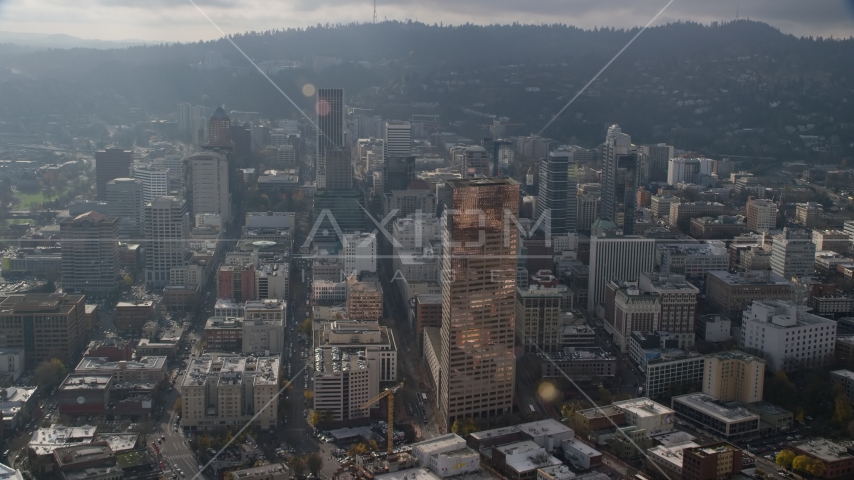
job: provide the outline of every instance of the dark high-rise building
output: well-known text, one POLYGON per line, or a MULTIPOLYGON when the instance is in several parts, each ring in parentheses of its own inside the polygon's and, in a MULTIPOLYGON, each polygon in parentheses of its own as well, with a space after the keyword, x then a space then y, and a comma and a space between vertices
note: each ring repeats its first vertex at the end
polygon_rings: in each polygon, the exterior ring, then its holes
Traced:
POLYGON ((535 222, 540 219, 544 222, 541 228, 547 236, 554 235, 561 235, 576 231, 576 219, 577 187, 575 171, 576 167, 571 150, 559 150, 551 151, 545 159, 541 160, 539 168, 539 186, 535 222))
POLYGON ((409 156, 407 157, 390 157, 385 160, 383 166, 383 192, 387 194, 397 190, 406 190, 415 175, 415 156, 409 156))
POLYGON ((353 172, 349 149, 345 147, 344 120, 344 89, 318 89, 316 107, 318 132, 317 130, 316 184, 318 189, 351 189, 353 184, 353 172))
POLYGON ((205 148, 214 149, 225 149, 229 150, 233 148, 233 144, 231 138, 231 123, 230 119, 222 107, 218 107, 210 118, 209 123, 208 143, 205 146, 205 148))
POLYGON ((248 125, 245 124, 241 126, 237 125, 232 125, 230 128, 230 135, 233 145, 233 152, 237 165, 246 165, 251 153, 251 131, 248 125))
POLYGON ((60 223, 62 268, 62 286, 64 290, 82 293, 110 293, 117 289, 119 282, 119 260, 118 244, 119 220, 115 217, 108 217, 92 211, 75 217, 66 218, 60 223))
POLYGON ((614 125, 609 128, 604 147, 602 198, 601 218, 619 225, 622 217, 623 225, 622 231, 626 236, 634 233, 636 194, 639 172, 638 155, 631 143, 631 137, 621 132, 618 125, 614 125))
POLYGON ((130 168, 133 161, 133 152, 129 150, 124 150, 117 147, 95 152, 96 186, 96 197, 101 200, 106 200, 106 184, 111 180, 118 178, 125 178, 129 176, 130 168))
POLYGON ((344 233, 351 233, 355 231, 365 231, 366 225, 364 211, 365 196, 355 189, 333 191, 329 190, 317 190, 314 197, 314 223, 312 230, 316 227, 315 236, 318 240, 331 239, 336 235, 336 226, 344 233), (323 238, 324 233, 329 236, 323 238))
POLYGON ((649 162, 649 181, 667 181, 669 160, 673 158, 674 148, 675 147, 661 143, 656 145, 646 145, 641 147, 641 152, 648 156, 649 162))
POLYGON ((40 362, 56 358, 66 363, 76 361, 85 341, 85 295, 61 293, 32 293, 21 295, 10 295, 0 303, 0 329, 3 333, 0 337, 0 348, 24 348, 27 367, 36 367, 40 362))
POLYGON ((449 427, 456 419, 468 417, 485 418, 500 416, 512 411, 515 381, 515 359, 514 355, 515 321, 516 267, 518 249, 518 233, 513 229, 505 231, 506 215, 518 216, 519 185, 512 179, 486 178, 448 181, 445 192, 444 239, 442 262, 442 325, 440 331, 439 380, 438 391, 439 407, 444 420, 449 427))

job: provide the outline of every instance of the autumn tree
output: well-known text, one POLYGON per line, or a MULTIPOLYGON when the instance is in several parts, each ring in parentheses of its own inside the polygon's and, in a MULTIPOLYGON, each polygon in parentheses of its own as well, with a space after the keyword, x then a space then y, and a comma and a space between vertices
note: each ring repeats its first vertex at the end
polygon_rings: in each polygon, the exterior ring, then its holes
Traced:
POLYGON ((796 456, 794 452, 788 449, 785 449, 780 451, 777 455, 775 460, 777 464, 787 469, 792 467, 792 462, 796 456))
POLYGON ((175 402, 173 406, 173 411, 179 414, 182 410, 182 398, 179 397, 175 402))
POLYGON ((313 325, 312 320, 311 318, 308 318, 301 322, 299 327, 299 331, 304 334, 309 335, 311 334, 313 325))
POLYGON ((848 398, 845 394, 836 395, 835 401, 835 405, 833 417, 833 421, 841 425, 847 425, 854 417, 854 413, 852 410, 851 404, 848 398))
POLYGON ((296 477, 301 476, 305 471, 307 467, 305 457, 295 455, 288 458, 287 462, 289 466, 293 472, 296 477))
POLYGON ((308 469, 313 475, 317 476, 322 468, 323 466, 323 459, 320 454, 316 452, 311 452, 308 456, 306 460, 306 465, 308 469))
POLYGON ((599 387, 598 391, 600 403, 605 405, 613 403, 613 394, 607 389, 603 387, 599 387))
POLYGON ((59 386, 68 374, 67 368, 61 360, 54 358, 55 359, 46 360, 40 363, 36 369, 35 374, 35 380, 38 385, 48 390, 51 390, 59 386))
POLYGON ((807 473, 815 477, 822 477, 826 471, 827 468, 825 463, 823 461, 816 459, 811 459, 807 466, 807 473))
POLYGON ((312 401, 314 398, 314 392, 311 390, 304 390, 303 395, 306 401, 312 401))
POLYGON ((803 455, 797 455, 792 461, 792 469, 798 472, 805 473, 811 460, 809 456, 803 455))

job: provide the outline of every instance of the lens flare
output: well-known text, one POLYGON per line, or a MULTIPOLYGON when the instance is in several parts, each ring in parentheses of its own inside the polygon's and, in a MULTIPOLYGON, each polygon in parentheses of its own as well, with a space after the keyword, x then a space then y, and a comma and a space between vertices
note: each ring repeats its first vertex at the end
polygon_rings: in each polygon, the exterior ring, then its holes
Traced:
POLYGON ((301 91, 302 89, 302 94, 307 97, 311 97, 315 95, 316 91, 316 89, 314 85, 310 83, 307 83, 302 86, 301 91))
POLYGON ((538 390, 538 394, 541 399, 547 402, 551 402, 558 398, 558 391, 552 383, 548 382, 544 382, 539 385, 538 390))
POLYGON ((316 112, 320 118, 327 115, 331 112, 331 107, 328 101, 322 99, 317 102, 316 107, 316 112))

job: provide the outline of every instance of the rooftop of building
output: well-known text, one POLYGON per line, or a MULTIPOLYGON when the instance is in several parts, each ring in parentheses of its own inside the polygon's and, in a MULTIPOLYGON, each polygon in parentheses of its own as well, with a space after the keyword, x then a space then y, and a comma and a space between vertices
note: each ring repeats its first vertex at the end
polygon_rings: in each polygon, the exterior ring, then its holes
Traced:
POLYGON ((693 393, 685 395, 672 397, 673 402, 682 402, 697 410, 725 423, 755 419, 758 421, 759 417, 736 402, 726 403, 721 403, 714 397, 710 395, 702 393, 693 393))
POLYGON ((276 357, 262 357, 219 354, 217 355, 206 354, 199 357, 192 358, 187 368, 187 374, 183 377, 182 386, 200 386, 205 384, 209 378, 220 383, 230 383, 237 384, 249 379, 256 384, 277 384, 280 360, 276 357))
POLYGON ((366 354, 365 350, 357 348, 317 347, 314 353, 314 368, 316 375, 331 374, 336 374, 348 372, 355 372, 361 370, 366 370, 370 367, 366 358, 366 354))
POLYGON ((757 401, 759 402, 754 402, 747 405, 748 409, 757 410, 763 413, 771 415, 793 415, 793 413, 779 406, 763 401, 757 401))
POLYGON ((101 460, 110 458, 115 454, 106 443, 96 443, 82 444, 56 448, 54 451, 55 460, 60 468, 78 463, 101 460))
POLYGON ((662 461, 669 465, 670 468, 677 471, 681 471, 683 462, 683 451, 686 449, 700 447, 700 445, 692 441, 686 441, 684 442, 671 444, 666 446, 664 445, 658 445, 653 447, 648 450, 648 455, 655 459, 662 461))
POLYGON ((112 378, 112 374, 103 374, 99 375, 85 374, 69 374, 58 388, 61 391, 73 391, 96 390, 101 390, 107 388, 112 378))
POLYGON ((645 397, 630 399, 631 400, 617 401, 612 403, 613 406, 624 411, 630 412, 641 418, 664 415, 676 413, 672 409, 649 399, 645 397))
POLYGON ((146 308, 150 308, 154 306, 154 302, 150 300, 144 301, 121 301, 116 303, 116 308, 128 308, 137 307, 146 308))
POLYGON ((110 361, 105 357, 84 357, 74 370, 78 372, 85 372, 91 370, 158 370, 165 369, 167 358, 166 356, 145 356, 136 361, 110 361))
POLYGON ((823 324, 830 325, 835 325, 836 321, 810 313, 808 307, 794 304, 784 300, 770 299, 760 301, 754 300, 743 313, 743 323, 752 322, 760 322, 765 327, 779 329, 796 328, 823 324))
POLYGON ((523 297, 550 297, 561 298, 566 294, 568 287, 564 285, 557 285, 553 287, 545 287, 538 285, 531 285, 527 288, 517 287, 517 293, 523 297))
POLYGON ((600 452, 594 448, 582 442, 576 438, 571 439, 566 439, 561 442, 562 446, 566 445, 571 447, 575 450, 579 451, 589 456, 593 456, 600 455, 600 452))
POLYGON ((555 361, 581 361, 604 360, 616 360, 616 357, 608 351, 599 347, 582 348, 572 347, 565 347, 562 351, 556 352, 539 352, 538 357, 555 361))
POLYGON ((98 427, 86 425, 78 427, 70 427, 58 425, 46 428, 40 428, 34 431, 29 442, 29 449, 37 455, 43 455, 50 454, 57 448, 62 446, 83 443, 92 443, 98 427))
POLYGON ((538 421, 531 422, 518 425, 519 429, 524 433, 532 437, 536 437, 552 435, 556 435, 570 433, 570 434, 574 433, 573 429, 554 419, 546 419, 538 421))
POLYGON ((791 443, 792 446, 800 450, 820 459, 825 462, 829 463, 838 461, 851 459, 852 455, 848 453, 848 449, 840 444, 824 438, 815 438, 791 443))
POLYGON ((470 437, 477 440, 480 440, 509 435, 520 432, 519 426, 506 426, 508 427, 503 427, 471 433, 470 437))
POLYGON ((624 413, 621 410, 613 405, 606 405, 599 407, 595 407, 579 411, 576 413, 590 420, 598 418, 610 417, 624 413))
POLYGON ((448 433, 437 437, 414 444, 412 446, 413 451, 418 450, 430 456, 433 452, 437 452, 445 450, 449 448, 454 448, 460 445, 465 445, 465 439, 454 433, 448 433))
POLYGON ((839 369, 841 370, 836 370, 829 372, 833 375, 844 378, 850 381, 854 381, 854 374, 851 370, 843 369, 839 369))
POLYGON ((63 472, 63 476, 65 480, 87 480, 91 478, 103 478, 108 476, 110 478, 122 477, 123 472, 118 466, 103 466, 99 467, 92 467, 83 469, 78 471, 68 472, 63 472))
POLYGON ((284 473, 291 474, 289 469, 284 463, 272 463, 272 464, 255 467, 242 470, 234 471, 232 474, 234 478, 241 478, 262 475, 272 475, 280 473, 284 473))
POLYGON ((739 350, 728 350, 707 354, 704 356, 707 358, 715 358, 722 361, 735 359, 747 363, 755 361, 765 363, 765 360, 759 357, 754 356, 739 350))
POLYGON ((792 282, 779 275, 768 270, 759 271, 759 270, 745 272, 731 273, 724 271, 709 271, 708 275, 724 282, 730 285, 782 285, 793 286, 792 282))
POLYGON ((219 330, 242 329, 243 323, 243 317, 210 317, 205 324, 205 330, 219 330))

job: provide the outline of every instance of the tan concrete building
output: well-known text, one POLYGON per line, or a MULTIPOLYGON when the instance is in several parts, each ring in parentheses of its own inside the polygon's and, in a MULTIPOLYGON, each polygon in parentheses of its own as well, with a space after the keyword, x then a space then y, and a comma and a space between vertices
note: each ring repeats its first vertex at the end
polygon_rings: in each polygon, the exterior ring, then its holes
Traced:
POLYGON ((747 226, 749 230, 756 232, 766 232, 776 227, 777 206, 773 201, 764 199, 752 199, 747 202, 746 208, 747 226))
POLYGON ((515 357, 514 352, 515 330, 516 259, 518 251, 518 236, 514 228, 505 233, 505 214, 518 216, 519 202, 519 185, 511 179, 485 179, 453 180, 447 182, 444 234, 445 244, 442 272, 443 318, 441 330, 441 380, 439 386, 439 410, 447 427, 457 419, 467 417, 496 417, 512 411, 515 382, 515 357))
POLYGON ((354 275, 347 278, 347 306, 348 318, 355 320, 377 321, 382 318, 383 308, 383 292, 382 287, 379 282, 374 279, 358 281, 354 275))
POLYGON ((765 360, 739 351, 726 351, 707 355, 704 359, 704 366, 703 393, 710 395, 722 402, 738 401, 746 404, 761 401, 763 397, 764 385, 765 360))
POLYGON ((230 219, 231 193, 229 189, 229 166, 225 155, 215 152, 206 151, 189 156, 185 161, 191 187, 193 216, 202 213, 211 213, 220 215, 224 226, 230 219))
POLYGON ((118 240, 119 228, 119 219, 115 217, 108 217, 95 212, 87 212, 76 217, 64 219, 60 225, 62 244, 61 250, 62 266, 62 286, 65 291, 84 293, 107 293, 116 290, 119 284, 118 240))
POLYGON ((717 312, 731 319, 734 325, 741 325, 742 313, 753 300, 779 299, 790 300, 794 295, 794 284, 780 276, 769 271, 751 271, 734 274, 724 271, 714 271, 707 274, 706 296, 709 303, 717 312))
POLYGON ((229 428, 238 429, 251 421, 255 428, 275 430, 277 418, 280 362, 278 357, 204 356, 192 358, 181 385, 182 403, 182 424, 193 431, 218 430, 229 428))
POLYGON ((85 345, 84 331, 85 321, 85 296, 61 293, 46 294, 33 293, 22 295, 10 295, 0 303, 0 348, 24 348, 27 366, 34 367, 42 361, 57 358, 65 362, 74 361, 77 356, 85 345))
POLYGON ((337 421, 368 417, 370 409, 361 409, 362 405, 380 392, 380 383, 397 381, 397 350, 393 335, 389 329, 374 322, 344 321, 335 321, 324 325, 315 335, 314 368, 314 410, 330 414, 337 421))
POLYGON ((245 302, 242 338, 242 353, 253 353, 266 355, 284 352, 284 336, 286 312, 286 302, 282 300, 268 299, 256 301, 249 301, 245 302))

